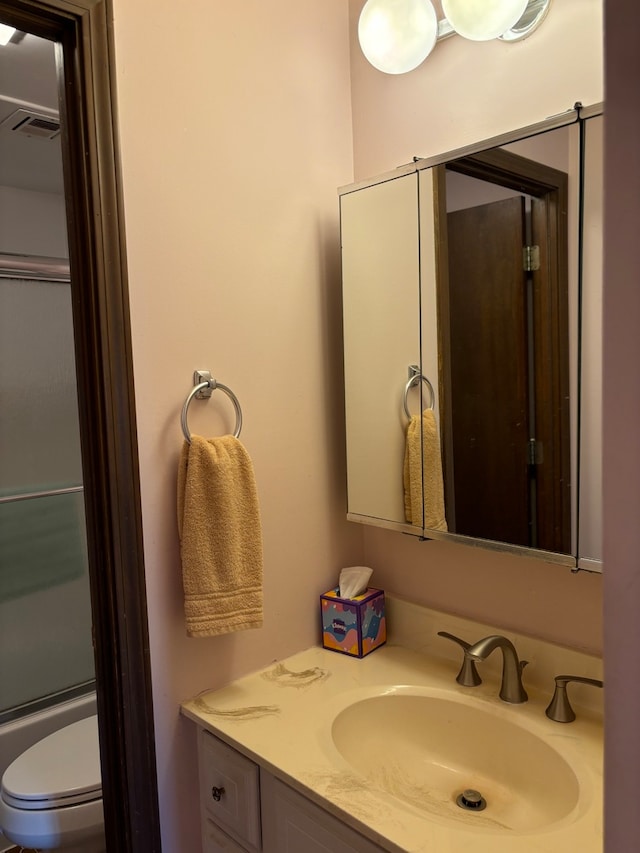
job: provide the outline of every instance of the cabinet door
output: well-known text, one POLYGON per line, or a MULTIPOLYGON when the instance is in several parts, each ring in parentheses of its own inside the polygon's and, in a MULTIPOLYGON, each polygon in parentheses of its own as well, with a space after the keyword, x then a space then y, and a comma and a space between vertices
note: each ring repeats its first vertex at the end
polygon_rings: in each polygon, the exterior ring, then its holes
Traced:
POLYGON ((203 846, 203 853, 246 853, 246 850, 237 843, 217 826, 211 819, 205 818, 203 822, 202 832, 203 846))
POLYGON ((266 772, 262 771, 261 780, 263 827, 263 853, 380 853, 381 848, 371 842, 266 772))
MULTIPOLYGON (((410 365, 421 366, 420 321, 420 272, 417 174, 413 173, 341 195, 341 222, 346 410, 348 510, 351 515, 406 524, 403 485, 406 419, 403 407, 403 396, 410 365)), ((412 411, 420 412, 418 389, 410 392, 412 411)), ((421 517, 410 531, 421 534, 421 517)))

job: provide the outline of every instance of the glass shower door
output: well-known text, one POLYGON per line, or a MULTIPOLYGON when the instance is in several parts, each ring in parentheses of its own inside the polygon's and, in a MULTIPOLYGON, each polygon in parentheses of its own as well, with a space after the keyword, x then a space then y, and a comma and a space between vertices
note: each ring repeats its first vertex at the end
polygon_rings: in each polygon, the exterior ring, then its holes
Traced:
POLYGON ((0 685, 0 721, 87 690, 93 687, 94 670, 75 372, 70 285, 66 282, 23 277, 0 278, 0 685))

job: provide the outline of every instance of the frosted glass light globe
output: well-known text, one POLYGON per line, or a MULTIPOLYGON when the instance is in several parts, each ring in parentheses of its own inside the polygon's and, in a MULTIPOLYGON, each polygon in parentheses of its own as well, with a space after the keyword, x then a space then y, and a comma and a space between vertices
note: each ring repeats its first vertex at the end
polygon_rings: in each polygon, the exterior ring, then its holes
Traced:
POLYGON ((433 49, 437 40, 438 24, 436 12, 430 0, 367 0, 360 15, 358 27, 358 36, 363 53, 369 62, 379 70, 389 74, 399 74, 408 72, 420 65, 433 49))
POLYGON ((465 38, 476 41, 484 41, 499 37, 514 26, 521 18, 528 4, 528 0, 442 0, 442 8, 445 16, 455 31, 465 38))

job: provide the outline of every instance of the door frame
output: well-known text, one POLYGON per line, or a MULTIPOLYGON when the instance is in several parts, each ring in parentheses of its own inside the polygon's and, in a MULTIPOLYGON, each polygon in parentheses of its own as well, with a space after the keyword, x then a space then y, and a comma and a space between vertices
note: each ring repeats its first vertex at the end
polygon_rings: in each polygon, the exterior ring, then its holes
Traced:
POLYGON ((62 148, 69 245, 72 301, 86 516, 104 812, 108 850, 120 853, 160 853, 160 838, 142 528, 123 210, 117 144, 111 0, 0 0, 0 17, 18 29, 56 42, 62 125, 62 148))
MULTIPOLYGON (((450 365, 449 316, 445 168, 535 197, 541 202, 536 215, 536 226, 540 234, 540 270, 533 273, 534 298, 537 310, 534 320, 534 340, 536 391, 536 435, 543 443, 551 475, 540 465, 537 476, 538 486, 537 509, 540 528, 544 530, 548 551, 571 554, 571 478, 570 403, 568 272, 568 178, 567 173, 499 148, 495 148, 456 159, 436 167, 436 247, 438 278, 438 316, 440 364, 450 365)), ((447 424, 451 423, 450 371, 443 370, 440 377, 444 416, 443 445, 445 485, 451 480, 452 441, 447 432, 447 424)), ((454 495, 447 492, 447 518, 454 495)))

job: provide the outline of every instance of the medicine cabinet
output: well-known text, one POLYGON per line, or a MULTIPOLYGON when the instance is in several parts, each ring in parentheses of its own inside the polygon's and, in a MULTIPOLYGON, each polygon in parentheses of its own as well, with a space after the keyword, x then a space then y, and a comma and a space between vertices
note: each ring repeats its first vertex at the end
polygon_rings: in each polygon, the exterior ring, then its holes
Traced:
POLYGON ((348 519, 428 538, 443 539, 534 556, 564 565, 598 571, 601 567, 601 427, 602 177, 602 106, 596 105, 439 157, 414 162, 379 177, 340 189, 343 297, 348 519))

